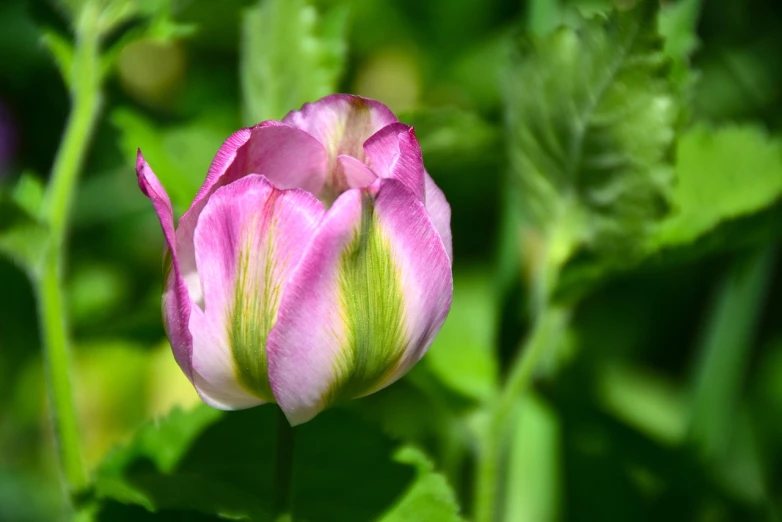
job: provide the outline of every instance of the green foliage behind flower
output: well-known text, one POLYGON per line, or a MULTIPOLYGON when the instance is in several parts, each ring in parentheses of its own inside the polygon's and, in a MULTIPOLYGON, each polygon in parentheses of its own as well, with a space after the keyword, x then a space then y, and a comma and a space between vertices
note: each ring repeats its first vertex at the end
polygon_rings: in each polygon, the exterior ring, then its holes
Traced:
POLYGON ((493 521, 776 520, 782 517, 782 322, 782 268, 778 251, 782 230, 782 16, 774 0, 730 1, 459 0, 294 0, 8 0, 0 6, 0 105, 10 108, 17 146, 0 184, 0 495, 0 521, 67 520, 73 513, 60 487, 41 368, 43 363, 33 281, 49 239, 44 192, 72 98, 84 82, 75 50, 89 5, 101 36, 102 109, 76 189, 64 274, 80 430, 91 482, 78 501, 97 520, 271 520, 274 425, 271 407, 224 413, 204 408, 167 353, 160 321, 160 237, 131 171, 138 146, 143 148, 180 214, 192 199, 217 148, 233 128, 273 118, 333 91, 379 96, 416 128, 427 169, 453 206, 454 296, 450 317, 429 353, 407 377, 371 397, 329 410, 302 428, 294 469, 294 504, 303 520, 457 521, 474 519, 482 501, 474 485, 484 446, 499 438, 499 492, 491 505, 493 521), (526 386, 496 415, 522 348, 542 347, 526 386))

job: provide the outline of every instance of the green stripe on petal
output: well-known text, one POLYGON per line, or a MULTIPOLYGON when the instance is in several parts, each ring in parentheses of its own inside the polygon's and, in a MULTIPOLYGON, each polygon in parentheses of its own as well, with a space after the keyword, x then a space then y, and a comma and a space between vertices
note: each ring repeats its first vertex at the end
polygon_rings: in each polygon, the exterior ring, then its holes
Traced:
POLYGON ((235 287, 233 304, 229 313, 229 340, 239 382, 247 391, 266 401, 273 401, 273 394, 269 384, 266 345, 268 335, 275 322, 280 300, 280 273, 281 267, 275 252, 275 222, 268 223, 264 216, 273 216, 278 193, 274 191, 267 201, 265 210, 258 214, 249 226, 256 229, 266 227, 267 231, 257 230, 250 230, 242 234, 246 239, 242 246, 237 266, 238 271, 235 287), (260 256, 253 239, 256 234, 265 235, 266 244, 260 256))
POLYGON ((325 399, 330 404, 345 399, 350 399, 371 393, 391 374, 395 371, 405 351, 406 341, 401 276, 390 244, 378 223, 374 211, 374 201, 371 195, 364 192, 361 221, 354 238, 341 255, 338 280, 340 296, 339 302, 345 326, 345 346, 336 359, 336 371, 338 378, 325 399))

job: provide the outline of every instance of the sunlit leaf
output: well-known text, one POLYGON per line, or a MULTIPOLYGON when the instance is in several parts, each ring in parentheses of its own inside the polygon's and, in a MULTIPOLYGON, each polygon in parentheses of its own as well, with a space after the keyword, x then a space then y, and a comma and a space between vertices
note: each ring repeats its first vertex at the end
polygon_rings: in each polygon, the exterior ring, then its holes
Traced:
POLYGON ((730 126, 714 129, 700 127, 690 130, 680 138, 677 146, 676 181, 672 194, 673 214, 661 224, 659 232, 651 239, 651 249, 691 242, 722 222, 754 213, 782 198, 782 140, 769 137, 767 133, 755 126, 739 126, 730 126))
POLYGON ((13 188, 11 195, 13 201, 23 209, 31 216, 40 216, 44 201, 44 196, 45 188, 40 178, 36 175, 30 172, 25 172, 19 178, 13 188))
POLYGON ((404 447, 397 452, 394 459, 401 463, 408 464, 416 468, 416 479, 398 503, 381 518, 379 522, 413 522, 423 520, 437 522, 462 522, 463 520, 459 515, 459 508, 454 493, 445 478, 434 471, 432 464, 422 452, 412 447, 404 447))

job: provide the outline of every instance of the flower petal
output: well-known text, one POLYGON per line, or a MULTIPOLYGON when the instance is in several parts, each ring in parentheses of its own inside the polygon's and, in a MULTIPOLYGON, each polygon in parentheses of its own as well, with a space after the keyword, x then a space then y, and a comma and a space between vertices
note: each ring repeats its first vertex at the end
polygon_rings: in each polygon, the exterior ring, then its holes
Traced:
POLYGON ((373 135, 365 142, 364 147, 373 170, 379 177, 396 179, 404 183, 423 203, 425 200, 425 191, 424 180, 425 172, 421 150, 413 128, 402 123, 397 122, 384 127, 373 135))
POLYGON ((339 164, 347 186, 345 190, 352 188, 361 188, 371 185, 377 179, 377 175, 368 167, 365 164, 351 156, 341 155, 336 158, 339 164))
POLYGON ((137 156, 136 169, 139 187, 144 195, 150 199, 156 212, 162 228, 166 245, 166 251, 164 257, 165 286, 163 298, 163 314, 164 324, 172 349, 176 361, 187 377, 193 382, 191 361, 192 347, 192 337, 188 328, 191 303, 182 275, 178 256, 172 208, 168 195, 139 150, 137 156))
POLYGON ((279 191, 262 175, 248 175, 215 191, 209 199, 199 218, 194 237, 195 255, 204 295, 204 313, 193 312, 190 325, 193 336, 193 369, 196 385, 205 401, 217 407, 228 409, 240 408, 274 400, 268 382, 266 358, 266 339, 276 320, 279 301, 284 285, 300 258, 325 210, 320 202, 311 194, 299 189, 279 191))
POLYGON ((382 103, 358 96, 345 94, 335 94, 323 98, 315 102, 305 104, 300 110, 290 112, 282 121, 306 132, 317 139, 327 149, 330 165, 335 162, 338 155, 342 154, 352 156, 361 161, 365 160, 363 146, 364 142, 377 131, 390 124, 398 121, 395 115, 382 103))
POLYGON ((451 262, 453 262, 452 233, 451 230, 451 208, 442 191, 436 184, 429 174, 425 172, 425 183, 426 207, 435 228, 438 232, 443 242, 451 262))
POLYGON ((452 292, 450 260, 423 204, 399 181, 381 178, 369 189, 353 189, 342 194, 328 211, 283 293, 277 323, 270 334, 268 343, 269 377, 275 397, 292 425, 304 423, 333 402, 369 394, 391 383, 405 373, 425 352, 448 313, 452 292))
POLYGON ((241 129, 229 137, 218 151, 210 167, 205 181, 194 199, 193 206, 205 199, 220 186, 226 185, 248 174, 254 173, 264 175, 279 189, 300 188, 315 193, 319 191, 325 179, 327 158, 325 148, 308 134, 292 126, 276 121, 265 121, 253 127, 241 129))
POLYGON ((195 265, 193 234, 201 212, 209 198, 217 189, 233 182, 248 174, 262 174, 278 188, 285 189, 299 187, 317 194, 325 183, 327 155, 325 150, 319 142, 303 131, 276 121, 265 121, 251 128, 241 129, 229 137, 218 151, 211 165, 206 179, 190 207, 180 220, 177 232, 177 242, 183 267, 183 275, 192 299, 203 308, 203 294, 195 265))

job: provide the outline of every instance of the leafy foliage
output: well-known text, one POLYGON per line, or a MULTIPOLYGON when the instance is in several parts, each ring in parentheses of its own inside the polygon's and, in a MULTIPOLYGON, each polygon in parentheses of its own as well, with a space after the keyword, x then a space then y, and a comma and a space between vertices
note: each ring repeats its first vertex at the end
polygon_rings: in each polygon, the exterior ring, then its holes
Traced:
POLYGON ((269 119, 280 119, 290 110, 299 108, 304 102, 316 100, 337 90, 337 82, 343 69, 346 51, 344 36, 346 30, 347 14, 344 9, 334 8, 322 15, 306 0, 263 0, 255 7, 246 11, 242 26, 242 55, 240 69, 241 75, 244 113, 243 118, 247 126, 269 119))
POLYGON ((681 137, 677 146, 676 183, 672 192, 673 214, 662 223, 659 231, 652 240, 652 248, 690 243, 719 224, 760 210, 779 200, 782 195, 782 141, 768 136, 766 132, 756 126, 730 126, 714 129, 699 127, 690 130, 681 137))
POLYGON ((17 266, 34 273, 52 239, 42 221, 45 189, 71 101, 83 90, 84 41, 100 44, 101 107, 107 112, 94 134, 75 141, 88 148, 69 228, 63 236, 63 310, 72 340, 74 387, 86 460, 99 463, 80 502, 100 521, 272 519, 275 406, 224 413, 201 406, 135 427, 138 422, 199 399, 171 357, 160 319, 160 233, 154 213, 136 187, 132 161, 140 146, 180 212, 188 206, 221 142, 240 125, 276 117, 333 91, 375 94, 417 130, 427 169, 451 203, 455 254, 454 297, 450 317, 424 359, 405 378, 382 391, 328 411, 297 430, 294 487, 296 520, 460 521, 476 512, 475 471, 485 449, 484 426, 542 316, 563 311, 530 374, 526 395, 511 398, 501 441, 494 521, 777 520, 782 512, 782 421, 782 346, 779 242, 782 238, 782 63, 775 59, 782 44, 782 18, 774 0, 746 2, 687 0, 429 0, 222 0, 218 2, 167 0, 4 0, 0 5, 0 125, 0 255, 0 387, 7 398, 0 407, 0 520, 69 520, 46 416, 35 298, 17 266), (494 267, 499 242, 502 269, 494 267))
POLYGON ((564 229, 563 258, 582 247, 595 252, 637 251, 664 209, 663 204, 671 176, 669 158, 678 106, 665 72, 666 63, 659 38, 655 31, 654 12, 648 5, 628 13, 616 13, 606 19, 580 19, 576 27, 563 27, 544 37, 521 42, 512 70, 508 95, 510 157, 514 183, 522 198, 521 211, 527 223, 552 235, 547 229, 558 226, 564 229))
POLYGON ((0 253, 5 255, 17 263, 24 269, 30 271, 35 271, 43 253, 48 235, 46 225, 40 221, 39 216, 43 200, 43 188, 40 182, 32 175, 28 173, 21 177, 11 193, 0 192, 0 253))
MULTIPOLYGON (((98 469, 95 494, 100 503, 100 520, 111 520, 114 513, 121 510, 115 503, 133 504, 158 513, 161 517, 182 516, 187 512, 263 521, 270 520, 274 454, 275 415, 273 406, 224 414, 203 405, 190 412, 174 412, 171 417, 148 425, 137 433, 130 445, 112 453, 98 469)), ((428 520, 448 522, 460 520, 454 496, 443 477, 434 472, 431 464, 421 452, 410 447, 398 450, 396 443, 350 413, 333 410, 296 429, 296 453, 294 467, 294 511, 297 518, 328 521, 376 520, 393 521, 416 520, 423 512, 428 520)))

